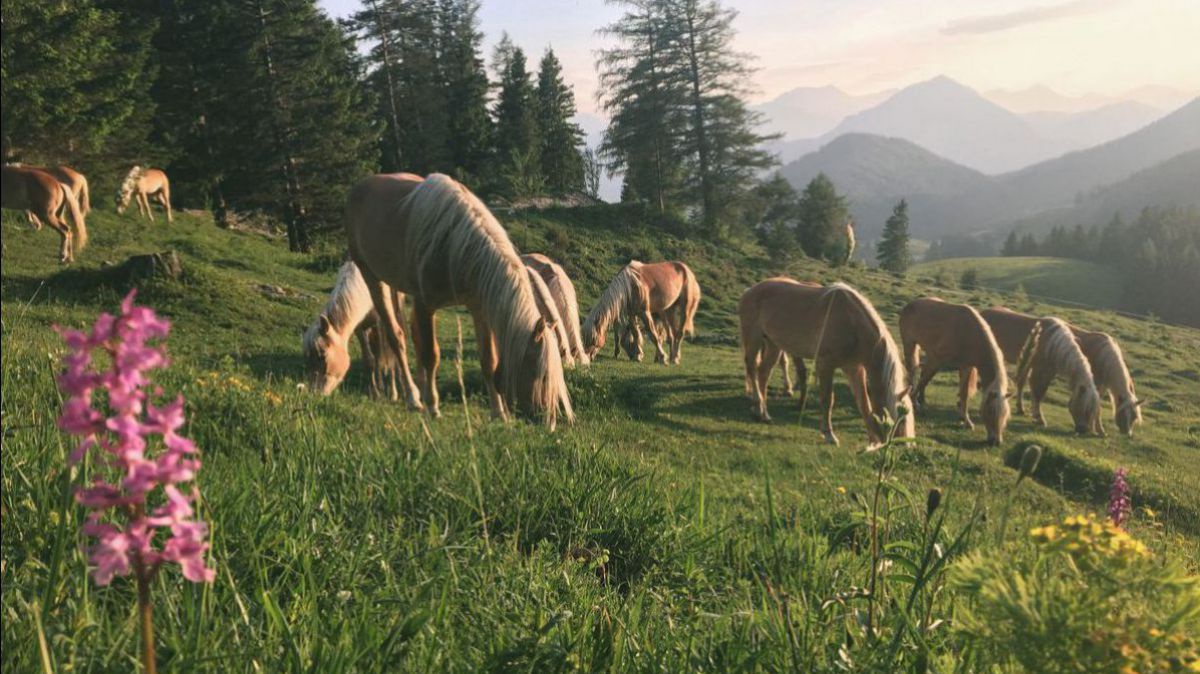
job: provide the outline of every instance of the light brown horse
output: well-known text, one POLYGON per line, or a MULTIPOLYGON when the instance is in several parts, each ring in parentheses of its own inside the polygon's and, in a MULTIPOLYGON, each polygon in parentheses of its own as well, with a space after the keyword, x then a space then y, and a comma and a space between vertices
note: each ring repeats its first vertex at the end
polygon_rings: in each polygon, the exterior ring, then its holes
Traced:
MULTIPOLYGON (((553 430, 560 413, 570 422, 573 416, 555 332, 540 315, 528 272, 502 226, 476 196, 448 176, 434 174, 422 181, 414 175, 375 175, 358 183, 350 192, 345 222, 351 259, 359 266, 385 329, 384 334, 395 354, 404 353, 403 336, 390 289, 405 293, 412 303, 414 341, 422 368, 422 398, 431 415, 439 413, 436 374, 440 358, 433 317, 439 308, 457 305, 467 306, 474 320, 484 377, 495 416, 506 419, 511 404, 542 419, 553 430)), ((407 369, 406 359, 401 355, 401 369, 407 369)))
MULTIPOLYGON (((1071 325, 1071 329, 1092 369, 1097 389, 1108 392, 1118 430, 1128 436, 1132 436, 1134 427, 1142 421, 1141 407, 1143 402, 1136 397, 1134 382, 1125 361, 1121 348, 1115 339, 1106 333, 1090 331, 1071 325)), ((1031 332, 1038 322, 1038 318, 1001 307, 993 307, 980 312, 992 329, 1008 362, 1017 364, 1022 350, 1031 332)), ((1019 413, 1024 413, 1023 392, 1026 374, 1018 371, 1015 382, 1019 413)))
POLYGON ((87 243, 87 227, 82 212, 73 192, 48 173, 37 169, 5 165, 0 180, 0 207, 34 214, 37 219, 48 224, 61 235, 60 258, 64 264, 73 261, 76 254, 83 250, 87 243), (70 217, 63 217, 64 212, 70 217))
POLYGON ((656 362, 680 364, 683 338, 694 334, 694 319, 701 297, 700 287, 691 269, 682 262, 666 262, 647 264, 634 260, 621 270, 603 293, 583 325, 583 342, 589 356, 593 358, 604 347, 609 326, 618 325, 618 345, 621 339, 619 326, 626 325, 631 329, 640 353, 641 326, 644 326, 656 348, 656 362), (660 335, 655 323, 656 317, 662 321, 665 335, 660 335), (662 343, 664 336, 671 350, 669 356, 662 343))
MULTIPOLYGON (((371 393, 380 398, 388 388, 393 401, 398 398, 397 381, 412 376, 406 371, 400 371, 399 361, 385 343, 368 289, 357 266, 352 262, 346 262, 339 271, 336 283, 325 306, 314 323, 307 329, 302 338, 302 351, 310 387, 324 395, 329 395, 341 384, 350 368, 349 340, 352 333, 356 336, 371 376, 371 393)), ((404 297, 398 293, 393 297, 398 310, 402 312, 404 297)))
MULTIPOLYGON (((582 343, 578 303, 575 288, 565 270, 559 265, 546 256, 539 253, 521 255, 522 262, 544 282, 551 297, 559 318, 559 328, 560 349, 564 355, 564 362, 574 361, 584 365, 589 363, 590 359, 582 343)), ((543 311, 543 316, 550 320, 547 311, 543 311)))
POLYGON ((173 214, 170 199, 170 190, 169 179, 162 169, 133 166, 119 187, 116 201, 117 213, 121 215, 128 206, 131 199, 136 200, 139 213, 153 222, 154 218, 149 198, 154 197, 165 210, 167 221, 173 223, 173 214))
MULTIPOLYGON (((50 174, 57 180, 71 190, 79 205, 81 214, 85 219, 90 212, 90 194, 88 181, 85 176, 69 166, 60 165, 53 167, 32 167, 50 174)), ((28 211, 27 216, 32 226, 39 231, 42 227, 42 222, 32 211, 28 211)))
POLYGON ((982 383, 983 391, 980 412, 987 430, 988 444, 1000 445, 1010 414, 1008 399, 1008 379, 1003 355, 988 325, 976 310, 968 305, 948 303, 938 298, 922 298, 909 303, 901 311, 899 321, 905 363, 911 381, 917 382, 913 390, 913 397, 918 406, 924 408, 926 388, 939 370, 949 367, 959 371, 958 409, 961 422, 968 428, 974 428, 969 411, 969 401, 974 395, 977 382, 982 383), (925 362, 921 362, 921 351, 925 353, 925 362))
MULTIPOLYGON (((840 283, 824 286, 782 278, 773 278, 759 283, 746 291, 740 300, 739 311, 746 383, 754 402, 753 411, 758 418, 769 422, 766 399, 767 381, 782 352, 794 359, 801 382, 806 380, 805 358, 812 358, 818 379, 822 406, 821 429, 827 443, 838 444, 831 420, 834 401, 833 376, 835 370, 842 369, 849 382, 871 443, 885 442, 884 431, 875 415, 886 412, 898 425, 897 436, 914 437, 915 426, 900 353, 888 329, 870 302, 850 286, 840 283)), ((800 403, 803 410, 807 389, 801 389, 800 403)))
POLYGON ((1029 381, 1032 404, 1031 411, 1033 420, 1044 426, 1045 421, 1041 411, 1041 403, 1055 378, 1061 376, 1067 379, 1070 392, 1068 407, 1077 433, 1081 435, 1092 433, 1103 436, 1104 432, 1100 417, 1100 400, 1092 369, 1069 325, 1057 317, 1046 317, 1038 320, 1024 346, 1018 362, 1018 376, 1029 381))

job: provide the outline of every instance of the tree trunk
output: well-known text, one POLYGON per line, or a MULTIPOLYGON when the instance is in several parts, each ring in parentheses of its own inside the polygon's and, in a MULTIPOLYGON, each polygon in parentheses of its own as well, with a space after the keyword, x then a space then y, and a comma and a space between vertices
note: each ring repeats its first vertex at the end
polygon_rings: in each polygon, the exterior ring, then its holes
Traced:
POLYGON ((392 54, 391 39, 388 28, 379 9, 377 0, 369 0, 370 6, 375 19, 380 40, 383 63, 383 71, 387 88, 390 118, 394 146, 393 157, 396 171, 401 171, 405 168, 402 163, 401 140, 394 74, 394 59, 392 54))
POLYGON ((288 234, 289 248, 294 251, 305 251, 308 247, 307 226, 305 220, 306 212, 300 200, 301 188, 295 156, 292 145, 293 139, 293 132, 286 120, 287 106, 279 91, 278 76, 274 63, 272 44, 266 20, 267 16, 261 0, 257 4, 260 29, 264 44, 264 62, 268 78, 269 92, 277 110, 284 114, 284 120, 277 119, 275 133, 277 142, 284 153, 282 165, 287 201, 285 220, 288 234))
POLYGON ((709 166, 710 162, 700 69, 696 40, 695 8, 690 6, 687 15, 687 33, 689 71, 693 102, 693 124, 696 136, 704 226, 709 232, 715 234, 716 217, 713 187, 709 166))

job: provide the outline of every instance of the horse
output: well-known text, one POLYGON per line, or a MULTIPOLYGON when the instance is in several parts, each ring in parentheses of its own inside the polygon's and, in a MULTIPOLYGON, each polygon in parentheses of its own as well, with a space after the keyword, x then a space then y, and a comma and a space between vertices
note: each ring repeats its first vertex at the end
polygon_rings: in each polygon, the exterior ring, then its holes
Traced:
MULTIPOLYGON (((760 420, 770 421, 766 399, 767 381, 781 354, 786 352, 794 361, 801 381, 807 380, 804 358, 813 358, 818 379, 823 413, 821 430, 827 443, 838 445, 831 418, 834 401, 833 373, 840 368, 848 379, 871 443, 878 444, 886 441, 885 432, 875 416, 880 411, 887 413, 898 426, 895 430, 899 437, 915 437, 915 425, 900 352, 886 326, 870 302, 856 290, 843 282, 826 286, 784 278, 773 278, 761 282, 747 290, 740 300, 738 309, 747 388, 754 402, 752 411, 760 420)), ((801 388, 800 405, 804 409, 807 389, 801 388)))
MULTIPOLYGON (((70 189, 79 204, 81 214, 85 219, 90 213, 90 194, 88 181, 85 176, 69 166, 61 165, 53 167, 31 167, 45 172, 53 176, 56 180, 70 189)), ((38 230, 42 230, 42 221, 31 211, 27 211, 27 217, 31 225, 38 230)))
POLYGON ((139 213, 153 222, 154 218, 150 204, 150 197, 154 197, 165 210, 168 223, 173 222, 173 214, 171 205, 169 180, 165 172, 159 169, 133 166, 120 185, 116 199, 116 209, 118 214, 123 214, 131 199, 136 199, 139 213))
POLYGON ((641 335, 639 319, 649 333, 656 349, 656 362, 680 364, 683 338, 694 334, 694 319, 701 297, 701 290, 693 272, 686 264, 677 261, 645 264, 635 260, 623 267, 603 293, 583 325, 583 341, 589 357, 593 358, 605 344, 608 328, 614 324, 618 326, 618 346, 622 340, 621 325, 629 329, 640 353, 641 335), (671 355, 665 351, 655 321, 656 317, 662 320, 671 355))
POLYGON ((1025 343, 1018 364, 1019 378, 1029 379, 1032 404, 1031 411, 1033 420, 1040 425, 1046 425, 1041 409, 1041 402, 1056 377, 1063 376, 1068 380, 1070 391, 1068 406, 1077 434, 1084 435, 1093 432, 1101 436, 1105 435, 1100 418, 1100 400, 1092 369, 1069 325, 1060 318, 1046 317, 1038 320, 1025 343))
POLYGON ((62 184, 47 172, 27 167, 4 165, 0 185, 0 207, 34 214, 37 219, 47 223, 61 235, 60 259, 63 264, 72 262, 77 254, 85 248, 88 238, 86 223, 79 204, 70 188, 62 184), (61 217, 65 210, 68 217, 61 217))
MULTIPOLYGON (((371 375, 371 391, 374 396, 382 397, 385 388, 390 388, 390 397, 394 400, 398 398, 396 382, 409 374, 399 369, 399 360, 385 344, 369 292, 357 265, 348 261, 340 268, 335 286, 324 308, 302 337, 302 351, 310 387, 324 395, 329 395, 341 384, 350 368, 349 341, 351 333, 355 334, 371 375), (390 380, 390 387, 385 380, 390 380)), ((404 297, 396 293, 394 302, 402 310, 404 297)))
POLYGON ((923 298, 912 301, 901 310, 899 321, 905 363, 910 379, 917 382, 913 391, 913 398, 919 407, 924 407, 926 388, 938 371, 945 367, 955 367, 959 373, 958 411, 962 424, 970 429, 974 428, 969 411, 969 400, 973 397, 978 383, 982 383, 983 393, 980 410, 987 432, 988 443, 993 446, 1000 445, 1010 414, 1008 399, 1008 380, 1003 354, 991 330, 977 310, 965 304, 952 304, 937 298, 923 298), (921 351, 926 354, 926 363, 921 363, 921 351))
MULTIPOLYGON (((351 259, 359 266, 381 320, 386 340, 407 370, 403 343, 404 335, 388 288, 405 293, 412 301, 413 336, 422 370, 422 400, 433 417, 439 415, 436 376, 440 357, 433 318, 438 309, 454 305, 466 306, 473 317, 483 373, 495 417, 508 420, 509 405, 516 405, 554 429, 560 412, 569 423, 574 417, 563 373, 563 366, 554 330, 539 312, 529 273, 503 227, 475 195, 448 176, 435 174, 423 180, 414 175, 376 175, 360 181, 349 193, 345 223, 351 259)), ((421 405, 409 389, 409 404, 421 405)))
MULTIPOLYGON (((591 360, 582 344, 578 303, 575 287, 563 268, 546 256, 539 253, 521 255, 522 262, 544 282, 559 316, 559 329, 560 350, 564 355, 564 364, 573 361, 586 366, 591 360)), ((543 315, 549 320, 548 312, 543 310, 543 315)))
POLYGON ((1115 339, 1109 334, 1085 330, 1072 325, 1070 327, 1078 342, 1092 369, 1097 389, 1108 393, 1114 416, 1114 420, 1120 432, 1129 437, 1133 437, 1134 427, 1143 421, 1141 410, 1144 401, 1138 399, 1133 379, 1127 366, 1121 348, 1115 339))

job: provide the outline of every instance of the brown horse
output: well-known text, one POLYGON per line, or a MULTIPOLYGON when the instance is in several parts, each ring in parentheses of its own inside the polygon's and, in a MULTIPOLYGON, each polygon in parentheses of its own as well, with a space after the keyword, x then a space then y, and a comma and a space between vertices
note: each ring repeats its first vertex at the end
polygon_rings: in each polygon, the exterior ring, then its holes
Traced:
POLYGON ((1093 433, 1103 436, 1104 432, 1100 417, 1100 400, 1092 369, 1069 325, 1057 317, 1047 317, 1038 320, 1024 346, 1018 362, 1018 377, 1029 380, 1032 404, 1031 411, 1035 422, 1046 425, 1041 410, 1041 403, 1055 378, 1061 376, 1067 379, 1070 391, 1068 406, 1077 433, 1081 435, 1093 433))
MULTIPOLYGON (((350 368, 349 340, 352 333, 356 336, 371 376, 371 393, 380 398, 389 387, 392 400, 398 399, 397 378, 415 390, 409 371, 399 368, 399 361, 385 343, 368 289, 357 266, 352 262, 347 262, 340 269, 335 286, 325 306, 314 323, 307 329, 302 338, 302 350, 310 388, 328 396, 340 385, 350 368)), ((395 293, 394 302, 401 312, 405 298, 395 293)))
POLYGON ((910 303, 901 310, 899 322, 906 368, 912 381, 917 381, 912 394, 918 406, 924 408, 926 388, 937 372, 948 366, 959 371, 958 409, 961 422, 968 428, 974 428, 969 411, 969 402, 975 391, 977 382, 981 382, 984 391, 980 411, 986 427, 989 445, 1000 445, 1010 414, 1008 400, 1008 381, 1003 355, 988 325, 975 309, 963 304, 951 304, 937 298, 921 298, 910 303), (926 357, 922 364, 920 355, 923 350, 926 357))
POLYGON ((618 325, 618 345, 621 341, 620 326, 627 325, 632 331, 632 340, 637 343, 640 353, 641 333, 640 321, 650 335, 656 349, 656 362, 680 364, 683 338, 694 334, 694 319, 701 297, 701 290, 691 269, 683 262, 668 262, 645 264, 638 261, 632 261, 620 271, 601 296, 583 326, 583 341, 589 356, 594 358, 606 342, 607 332, 611 325, 618 325), (656 317, 662 321, 665 335, 661 336, 655 322, 656 317), (670 355, 663 349, 662 336, 669 342, 670 355))
MULTIPOLYGON (((812 358, 818 379, 822 406, 822 429, 826 442, 838 444, 831 420, 834 401, 833 374, 840 367, 848 380, 872 444, 885 442, 884 431, 875 415, 886 412, 899 426, 896 433, 901 437, 914 437, 915 426, 900 353, 888 329, 870 302, 850 286, 840 283, 824 286, 781 277, 764 281, 747 290, 739 302, 739 312, 746 381, 754 402, 753 412, 762 420, 769 421, 766 399, 767 381, 781 354, 786 353, 794 360, 801 382, 806 380, 805 358, 812 358)), ((802 410, 807 390, 802 387, 800 398, 802 410)))
POLYGON ((167 221, 173 223, 173 215, 170 199, 170 188, 168 176, 161 169, 133 166, 119 188, 116 200, 117 213, 121 215, 128 206, 131 199, 135 199, 138 206, 139 214, 153 222, 154 218, 150 203, 150 197, 154 197, 165 210, 167 221))
POLYGON ((400 357, 402 369, 407 369, 402 332, 389 288, 406 294, 412 302, 414 341, 422 368, 422 397, 431 414, 438 415, 436 376, 440 356, 433 319, 438 308, 457 305, 467 306, 474 320, 484 378, 495 415, 506 420, 509 405, 518 405, 527 413, 541 417, 552 430, 560 412, 570 422, 573 417, 555 332, 539 313, 529 273, 503 227, 477 197, 448 176, 434 174, 422 181, 416 175, 376 175, 359 182, 350 193, 345 221, 351 258, 359 267, 385 328, 383 332, 394 352, 400 357))
POLYGON ((37 169, 7 165, 2 167, 0 182, 0 207, 30 213, 56 230, 61 235, 60 258, 64 264, 73 261, 77 253, 83 250, 87 242, 87 229, 85 219, 73 192, 48 173, 37 169), (69 217, 62 217, 64 210, 69 217))
MULTIPOLYGON (((573 284, 563 268, 546 256, 539 253, 521 255, 522 262, 544 282, 551 297, 559 318, 559 331, 560 349, 564 355, 564 362, 575 361, 587 366, 590 359, 582 343, 577 295, 573 284)), ((542 312, 549 322, 548 310, 542 312)))
MULTIPOLYGON (((72 191, 79 205, 81 214, 85 219, 90 212, 90 194, 88 181, 85 176, 69 166, 60 165, 53 167, 32 167, 50 174, 62 184, 72 191)), ((27 217, 34 228, 40 230, 43 222, 31 211, 27 211, 27 217)))

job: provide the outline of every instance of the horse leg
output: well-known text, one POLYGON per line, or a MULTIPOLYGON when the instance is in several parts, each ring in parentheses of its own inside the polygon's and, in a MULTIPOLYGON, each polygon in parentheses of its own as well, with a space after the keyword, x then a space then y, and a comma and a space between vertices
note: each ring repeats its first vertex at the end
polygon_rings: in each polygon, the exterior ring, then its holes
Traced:
POLYGON ((791 359, 785 351, 781 357, 781 365, 784 387, 783 395, 786 397, 793 397, 795 393, 791 367, 791 359))
POLYGON ((919 367, 920 373, 920 377, 917 384, 912 393, 912 398, 915 404, 919 408, 925 408, 925 392, 927 387, 939 370, 941 363, 933 360, 932 358, 926 358, 926 361, 919 367))
POLYGON ((765 398, 767 393, 760 386, 758 371, 765 345, 760 335, 752 338, 748 337, 743 339, 743 353, 746 395, 751 399, 751 413, 754 418, 766 422, 770 421, 765 398))
POLYGON ((821 361, 818 366, 817 371, 822 409, 821 429, 826 443, 837 446, 841 444, 832 429, 832 411, 834 404, 833 374, 835 368, 821 361))
POLYGON ((1044 368, 1040 369, 1035 366, 1030 377, 1031 417, 1034 422, 1042 427, 1047 425, 1041 410, 1041 403, 1054 379, 1054 373, 1050 372, 1047 374, 1044 368))
POLYGON ((970 430, 974 430, 974 424, 970 417, 969 406, 969 402, 975 391, 977 374, 975 368, 968 366, 959 369, 959 385, 958 408, 961 424, 970 430))
MULTIPOLYGON (((796 381, 799 385, 799 408, 801 415, 805 411, 808 392, 807 379, 808 373, 803 358, 792 355, 791 358, 795 371, 795 377, 796 381)), ((787 363, 785 362, 784 366, 786 372, 787 363)))
POLYGON ((379 352, 376 346, 376 342, 378 338, 378 328, 359 328, 354 333, 359 345, 363 357, 364 363, 370 374, 369 392, 371 397, 376 399, 381 396, 381 391, 379 377, 379 352))
POLYGON ((26 213, 29 224, 35 230, 39 231, 43 228, 43 224, 36 214, 31 210, 27 210, 26 213))
POLYGON ((71 231, 67 224, 60 219, 54 209, 47 209, 41 216, 46 223, 59 234, 61 238, 60 253, 60 263, 65 264, 69 263, 73 261, 73 249, 71 243, 71 231))
POLYGON ((361 270, 370 293, 379 318, 379 328, 386 343, 392 350, 399 368, 408 408, 419 411, 424 409, 417 393, 417 387, 412 378, 407 357, 404 330, 397 318, 397 308, 394 304, 394 294, 389 287, 374 277, 364 267, 361 270))
POLYGON ((1016 412, 1020 415, 1025 415, 1026 411, 1024 401, 1024 390, 1027 384, 1028 371, 1022 372, 1019 367, 1014 380, 1016 407, 1016 412))
POLYGON ((757 365, 755 387, 760 405, 760 414, 763 421, 771 421, 768 413, 769 397, 769 384, 770 374, 777 365, 782 353, 779 347, 772 343, 765 341, 762 347, 757 365))
POLYGON ((641 317, 652 340, 656 349, 656 357, 655 362, 661 364, 667 364, 667 354, 663 347, 654 319, 649 309, 642 311, 641 317))
POLYGON ((433 311, 419 303, 414 303, 412 321, 414 342, 421 368, 421 386, 423 402, 433 417, 439 417, 440 413, 437 383, 437 372, 440 361, 440 350, 437 340, 433 311))
POLYGON ((165 184, 161 189, 158 195, 158 199, 165 210, 168 223, 173 223, 173 214, 170 199, 169 187, 165 184))
POLYGON ((883 430, 875 417, 867 386, 866 368, 861 366, 843 368, 843 372, 847 378, 858 409, 867 431, 869 441, 873 446, 880 445, 886 440, 883 430))
POLYGON ((681 354, 684 330, 684 310, 677 306, 664 315, 664 323, 667 329, 670 345, 670 363, 677 365, 681 363, 681 354))
POLYGON ((471 309, 480 355, 480 360, 483 377, 489 396, 493 416, 507 423, 509 417, 504 398, 499 389, 497 382, 497 373, 501 365, 493 331, 480 310, 471 309))

